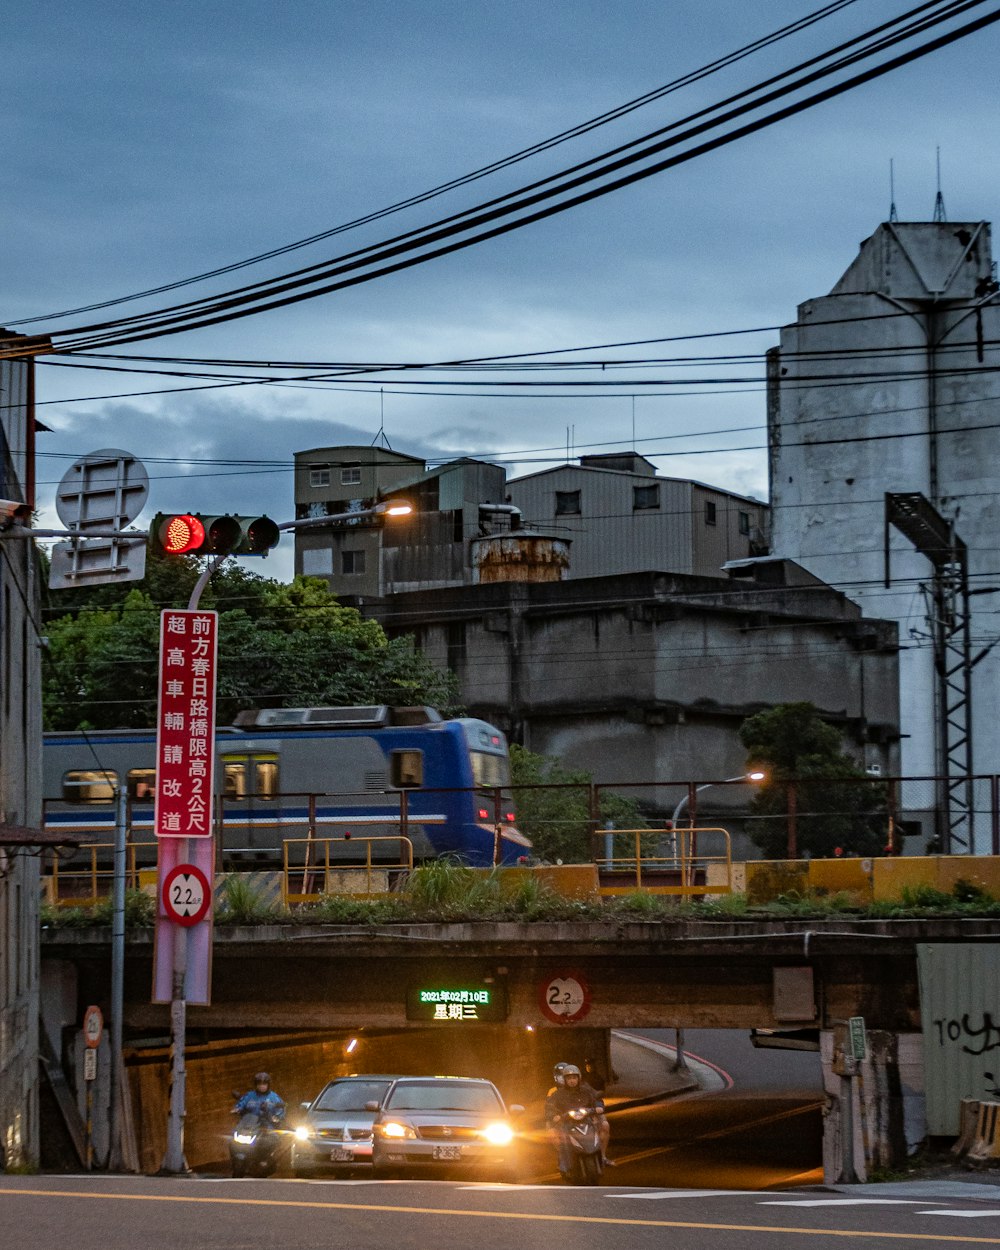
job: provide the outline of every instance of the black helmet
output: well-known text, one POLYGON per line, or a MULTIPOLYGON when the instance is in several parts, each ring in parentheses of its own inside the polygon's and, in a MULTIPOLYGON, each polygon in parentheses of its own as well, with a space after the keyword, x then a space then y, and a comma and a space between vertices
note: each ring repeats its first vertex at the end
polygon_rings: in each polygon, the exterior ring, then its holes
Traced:
POLYGON ((271 1084, 271 1079, 269 1073, 262 1071, 255 1074, 254 1079, 254 1085, 266 1084, 269 1088, 271 1084))
POLYGON ((553 1073, 553 1078, 556 1085, 560 1087, 563 1083, 563 1079, 565 1070, 569 1065, 564 1062, 559 1062, 554 1066, 553 1073))

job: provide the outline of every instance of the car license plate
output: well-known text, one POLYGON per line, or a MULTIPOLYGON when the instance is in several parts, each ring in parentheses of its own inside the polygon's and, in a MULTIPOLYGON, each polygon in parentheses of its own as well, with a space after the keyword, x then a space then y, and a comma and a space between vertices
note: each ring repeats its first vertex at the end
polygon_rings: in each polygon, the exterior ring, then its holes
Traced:
POLYGON ((433 1156, 435 1160, 449 1161, 454 1160, 460 1160, 462 1156, 461 1147, 456 1145, 451 1145, 447 1146, 436 1146, 433 1151, 433 1156))
POLYGON ((336 1148, 331 1150, 330 1157, 331 1162, 349 1162, 353 1160, 353 1153, 349 1150, 342 1148, 336 1148))

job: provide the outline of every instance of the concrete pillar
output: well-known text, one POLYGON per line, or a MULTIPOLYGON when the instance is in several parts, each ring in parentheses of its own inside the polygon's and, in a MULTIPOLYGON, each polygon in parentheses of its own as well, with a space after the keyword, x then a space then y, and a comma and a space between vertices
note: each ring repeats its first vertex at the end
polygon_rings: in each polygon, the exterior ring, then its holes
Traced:
POLYGON ((846 1033, 843 1024, 820 1032, 823 1085, 828 1100, 824 1112, 823 1158, 824 1180, 828 1184, 867 1180, 873 1172, 900 1168, 926 1137, 923 1079, 922 1036, 918 1033, 899 1034, 878 1030, 869 1031, 867 1057, 859 1063, 843 1062, 846 1033), (851 1150, 846 1150, 845 1131, 851 1134, 851 1150))

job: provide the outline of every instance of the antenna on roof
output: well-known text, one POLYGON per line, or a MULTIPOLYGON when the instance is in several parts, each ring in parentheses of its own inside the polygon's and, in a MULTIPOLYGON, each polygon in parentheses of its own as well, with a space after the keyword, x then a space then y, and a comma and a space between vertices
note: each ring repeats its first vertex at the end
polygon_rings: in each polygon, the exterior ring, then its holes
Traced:
POLYGON ((372 441, 371 446, 375 446, 380 439, 384 448, 392 450, 391 446, 384 431, 384 388, 380 388, 380 426, 378 431, 372 441))
POLYGON ((895 201, 894 190, 894 161, 890 158, 890 197, 889 222, 898 222, 898 215, 895 201))
POLYGON ((933 217, 933 222, 943 222, 947 221, 947 216, 941 186, 940 146, 936 147, 937 189, 933 217))

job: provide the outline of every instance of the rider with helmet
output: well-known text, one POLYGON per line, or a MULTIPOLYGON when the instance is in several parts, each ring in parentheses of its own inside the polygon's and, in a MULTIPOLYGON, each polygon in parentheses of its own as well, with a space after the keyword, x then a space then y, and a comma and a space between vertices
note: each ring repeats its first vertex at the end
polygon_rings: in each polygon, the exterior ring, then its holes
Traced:
POLYGON ((272 1087, 269 1073, 262 1071, 255 1074, 253 1078, 253 1087, 239 1098, 233 1110, 235 1114, 243 1115, 250 1114, 264 1116, 273 1124, 279 1124, 285 1117, 285 1103, 272 1087))
POLYGON ((545 1117, 551 1140, 558 1152, 560 1171, 565 1177, 569 1170, 565 1141, 560 1126, 563 1114, 578 1107, 591 1108, 601 1107, 598 1124, 602 1156, 605 1166, 613 1166, 607 1155, 607 1148, 610 1135, 610 1126, 604 1113, 601 1097, 590 1085, 583 1081, 579 1067, 568 1063, 560 1063, 555 1066, 553 1073, 555 1085, 548 1093, 545 1106, 545 1117))

